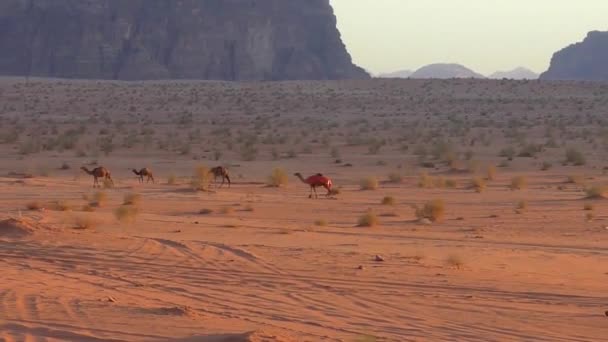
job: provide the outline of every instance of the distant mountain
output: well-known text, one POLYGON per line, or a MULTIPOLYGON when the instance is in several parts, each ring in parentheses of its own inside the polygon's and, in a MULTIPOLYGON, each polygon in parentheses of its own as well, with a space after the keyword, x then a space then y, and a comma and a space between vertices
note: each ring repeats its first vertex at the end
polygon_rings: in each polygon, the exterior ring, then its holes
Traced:
POLYGON ((419 79, 426 79, 431 78, 438 79, 461 78, 478 78, 482 79, 486 77, 474 71, 459 64, 443 64, 431 64, 423 67, 419 69, 410 75, 410 78, 419 79))
POLYGON ((408 78, 412 75, 413 71, 409 70, 402 70, 394 72, 381 74, 377 75, 378 78, 408 78))
POLYGON ((553 55, 549 69, 539 77, 544 80, 581 80, 608 81, 608 32, 593 31, 588 33, 584 41, 571 45, 557 52, 553 55))
POLYGON ((529 80, 538 79, 539 75, 531 70, 523 67, 519 67, 509 71, 499 71, 492 74, 488 76, 488 78, 495 79, 502 79, 525 80, 529 80))

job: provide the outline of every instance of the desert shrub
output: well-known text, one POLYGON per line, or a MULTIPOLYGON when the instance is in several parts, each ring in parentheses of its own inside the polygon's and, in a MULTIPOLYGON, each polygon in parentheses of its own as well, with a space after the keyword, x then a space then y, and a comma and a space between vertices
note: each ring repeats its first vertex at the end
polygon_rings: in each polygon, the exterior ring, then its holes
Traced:
POLYGON ((528 209, 528 202, 524 200, 521 200, 516 203, 515 211, 520 214, 522 213, 528 209))
POLYGON ((258 151, 253 144, 247 144, 242 146, 240 153, 241 154, 241 158, 245 161, 252 161, 256 160, 258 153, 258 151))
POLYGON ((58 211, 67 211, 71 210, 71 206, 65 201, 57 201, 56 203, 55 201, 53 208, 58 211))
POLYGON ((487 166, 486 179, 490 181, 494 181, 496 178, 497 170, 496 166, 492 165, 487 166))
POLYGON ((396 203, 396 199, 394 197, 390 196, 386 196, 382 199, 381 204, 384 205, 395 205, 396 203))
POLYGON ((323 219, 318 219, 314 221, 314 224, 317 226, 327 226, 328 224, 327 220, 323 219))
POLYGON ((443 177, 434 177, 433 180, 433 184, 435 188, 445 188, 446 186, 446 179, 443 177))
POLYGON ((204 215, 209 215, 213 213, 213 210, 212 209, 204 208, 199 211, 199 214, 204 215))
POLYGON ((585 203, 583 209, 586 211, 590 211, 594 210, 594 205, 590 203, 585 203))
POLYGON ((213 155, 213 160, 217 161, 221 159, 222 155, 222 152, 218 150, 214 150, 213 155))
POLYGON ((471 180, 471 188, 475 190, 475 191, 479 193, 483 192, 486 188, 486 180, 481 177, 476 177, 471 180))
POLYGON ((190 183, 193 190, 198 191, 207 191, 209 188, 209 184, 212 178, 210 171, 210 169, 205 166, 198 166, 195 170, 190 183))
POLYGON ((333 159, 339 159, 341 158, 341 154, 338 148, 337 147, 333 147, 331 150, 330 154, 333 159))
POLYGON ((373 227, 379 224, 379 220, 377 215, 372 211, 368 211, 368 212, 361 216, 358 220, 358 226, 361 227, 373 227))
POLYGON ((69 164, 67 162, 63 162, 60 168, 62 170, 69 170, 71 168, 69 164))
POLYGON ((583 154, 579 151, 571 148, 566 151, 566 163, 572 164, 576 166, 586 165, 586 160, 583 154))
POLYGON ((129 193, 124 196, 123 205, 139 205, 141 202, 142 197, 140 194, 134 193, 129 193))
POLYGON ((446 258, 445 263, 450 267, 456 268, 459 269, 463 267, 464 267, 464 261, 462 257, 453 253, 446 258))
POLYGON ((552 164, 549 162, 545 162, 547 161, 543 162, 541 167, 541 171, 546 171, 552 168, 552 164))
POLYGON ((388 179, 390 183, 396 183, 394 184, 402 183, 403 181, 403 176, 401 173, 395 172, 393 172, 388 175, 388 179))
POLYGON ((281 168, 274 168, 271 174, 268 179, 268 185, 272 187, 279 187, 287 185, 289 180, 288 176, 285 170, 281 168))
POLYGON ((43 205, 40 201, 31 201, 26 204, 26 208, 29 210, 39 210, 43 209, 44 206, 43 205))
POLYGON ((110 180, 106 178, 104 178, 103 181, 103 187, 107 189, 113 188, 114 186, 114 185, 113 181, 110 180))
POLYGON ((592 185, 594 186, 590 186, 585 189, 586 197, 586 198, 591 199, 598 199, 605 198, 605 196, 608 191, 608 187, 604 185, 592 185))
POLYGON ((419 177, 418 186, 422 188, 430 188, 434 187, 434 182, 433 177, 429 176, 426 172, 422 172, 419 177))
POLYGON ((512 178, 510 186, 510 189, 515 190, 521 190, 526 188, 527 186, 527 179, 523 176, 517 176, 512 178))
POLYGON ((174 175, 172 174, 168 176, 167 183, 169 185, 176 185, 177 183, 177 177, 174 175))
POLYGON ((92 217, 88 215, 76 215, 78 216, 74 216, 73 221, 75 228, 80 229, 89 229, 94 228, 98 224, 97 220, 92 217))
POLYGON ((102 207, 105 203, 107 199, 107 195, 105 192, 99 191, 94 194, 89 204, 92 206, 97 207, 102 207))
POLYGON ((450 189, 456 188, 457 184, 455 180, 451 179, 447 179, 445 182, 445 186, 448 188, 452 188, 450 189))
POLYGON ((114 214, 117 220, 123 223, 133 223, 139 213, 139 209, 137 206, 129 205, 123 205, 114 210, 114 214))
POLYGON ((590 222, 594 220, 595 216, 596 215, 592 212, 589 212, 585 214, 586 221, 590 222))
POLYGON ((418 219, 427 219, 434 222, 438 222, 442 221, 445 215, 445 204, 443 200, 439 199, 435 199, 427 202, 421 207, 415 207, 415 214, 418 219))
POLYGON ((360 189, 363 190, 375 190, 379 188, 379 182, 377 178, 372 176, 364 178, 360 182, 360 189))

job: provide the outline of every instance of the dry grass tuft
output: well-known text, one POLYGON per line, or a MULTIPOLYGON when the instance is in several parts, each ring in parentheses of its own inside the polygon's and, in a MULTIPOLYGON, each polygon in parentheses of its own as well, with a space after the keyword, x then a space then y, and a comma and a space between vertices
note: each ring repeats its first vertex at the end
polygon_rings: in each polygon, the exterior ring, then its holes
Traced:
POLYGON ((519 201, 518 201, 515 208, 515 212, 519 214, 523 214, 528 208, 528 202, 525 200, 521 200, 519 201))
POLYGON ((403 182, 403 178, 404 178, 402 174, 397 172, 393 172, 388 175, 388 179, 390 183, 398 184, 403 182))
POLYGON ((370 210, 359 218, 358 221, 358 227, 374 227, 378 225, 379 223, 379 219, 377 215, 372 211, 370 210))
POLYGON ((430 201, 426 203, 421 207, 415 207, 415 215, 419 220, 423 219, 427 219, 433 222, 440 222, 444 219, 445 213, 445 202, 440 199, 436 199, 430 201))
POLYGON ((513 177, 511 181, 510 188, 512 190, 522 190, 526 188, 527 188, 527 179, 523 176, 515 176, 517 177, 513 177))
POLYGON ((210 169, 205 166, 198 166, 195 170, 191 180, 190 184, 193 190, 198 191, 208 191, 211 178, 210 169))
POLYGON ((135 206, 131 205, 123 205, 114 210, 114 214, 116 218, 116 219, 122 223, 133 223, 138 215, 139 213, 139 208, 135 206))
POLYGON ((130 193, 125 195, 123 201, 123 205, 138 205, 141 203, 142 197, 140 194, 134 193, 130 193))
POLYGON ((590 203, 585 203, 583 209, 586 211, 593 211, 594 209, 594 205, 590 203))
POLYGON ((53 208, 54 210, 59 211, 67 211, 71 210, 71 207, 68 202, 64 201, 58 201, 54 203, 53 208))
POLYGON ((169 185, 176 185, 177 183, 177 177, 174 175, 172 174, 168 176, 167 183, 169 185))
POLYGON ((590 186, 585 189, 586 197, 588 199, 601 199, 606 198, 606 194, 608 191, 608 187, 604 185, 593 185, 595 186, 590 186))
POLYGON ((315 226, 323 226, 323 227, 328 225, 328 221, 324 219, 318 219, 314 221, 315 226))
POLYGON ((486 179, 489 181, 493 181, 496 179, 497 169, 495 165, 489 165, 487 169, 487 174, 486 179))
POLYGON ((394 197, 390 196, 386 196, 382 199, 381 204, 384 205, 391 205, 391 206, 396 204, 396 199, 394 197))
POLYGON ((284 186, 288 184, 289 180, 288 176, 285 170, 281 168, 275 168, 272 172, 268 179, 268 185, 272 187, 280 187, 284 186))
POLYGON ((91 229, 97 226, 98 225, 98 221, 92 217, 88 215, 78 215, 73 217, 73 222, 76 229, 91 229))
POLYGON ((379 182, 377 178, 372 176, 371 177, 367 177, 361 180, 360 183, 360 189, 363 190, 377 190, 379 187, 379 182))
POLYGON ((472 179, 471 184, 471 188, 473 189, 478 193, 479 193, 483 192, 486 188, 486 180, 481 177, 476 177, 472 179))
POLYGON ((94 194, 89 204, 94 207, 102 207, 105 203, 107 200, 107 195, 105 192, 99 191, 94 194))
POLYGON ((463 258, 460 256, 455 254, 451 254, 446 258, 445 262, 447 266, 454 268, 459 269, 463 268, 465 263, 463 258))

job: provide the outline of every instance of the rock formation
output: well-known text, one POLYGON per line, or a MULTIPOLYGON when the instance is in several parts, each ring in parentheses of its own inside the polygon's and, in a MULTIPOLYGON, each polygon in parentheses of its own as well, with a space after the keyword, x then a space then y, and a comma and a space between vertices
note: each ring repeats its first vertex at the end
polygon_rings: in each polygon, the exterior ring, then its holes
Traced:
POLYGON ((539 75, 531 70, 523 67, 519 67, 509 71, 499 71, 492 74, 487 77, 493 79, 501 79, 524 80, 531 80, 538 79, 539 75))
POLYGON ((459 64, 430 64, 419 69, 409 76, 414 79, 430 79, 428 78, 437 79, 462 78, 484 78, 486 77, 469 69, 459 64))
POLYGON ((136 80, 161 79, 271 80, 369 78, 368 73, 353 64, 336 27, 336 20, 329 0, 132 0, 2 0, 0 4, 0 75, 23 75, 49 77, 136 80))
POLYGON ((554 54, 549 69, 539 77, 544 80, 580 80, 603 81, 608 81, 608 32, 593 31, 588 34, 584 41, 569 46, 554 54))

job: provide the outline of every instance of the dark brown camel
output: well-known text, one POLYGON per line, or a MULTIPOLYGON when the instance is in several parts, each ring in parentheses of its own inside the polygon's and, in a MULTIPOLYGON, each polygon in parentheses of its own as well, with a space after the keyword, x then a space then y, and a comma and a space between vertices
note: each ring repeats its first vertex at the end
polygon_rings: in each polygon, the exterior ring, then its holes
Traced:
POLYGON ((220 189, 224 184, 225 180, 229 181, 228 182, 228 186, 230 187, 231 185, 231 181, 230 179, 228 170, 224 167, 220 166, 216 167, 215 167, 210 170, 210 173, 213 173, 214 177, 214 183, 217 183, 217 179, 218 177, 222 177, 222 182, 220 186, 220 189))
POLYGON ((140 183, 143 183, 144 181, 143 179, 145 175, 147 178, 147 184, 150 180, 154 183, 155 183, 155 179, 154 179, 152 171, 148 168, 143 168, 140 170, 132 169, 132 172, 137 175, 140 183))
POLYGON ((304 183, 310 186, 310 193, 309 198, 312 198, 314 191, 315 198, 319 198, 318 197, 316 190, 317 187, 324 187, 328 191, 326 196, 330 196, 331 194, 332 182, 330 178, 324 176, 320 173, 316 174, 305 179, 303 177, 300 173, 293 174, 300 179, 304 183))
POLYGON ((104 167, 98 167, 94 169, 91 171, 86 167, 82 166, 81 169, 82 170, 88 174, 93 176, 94 178, 94 182, 93 187, 100 186, 98 180, 100 178, 107 180, 114 186, 114 183, 111 176, 110 172, 104 167))

